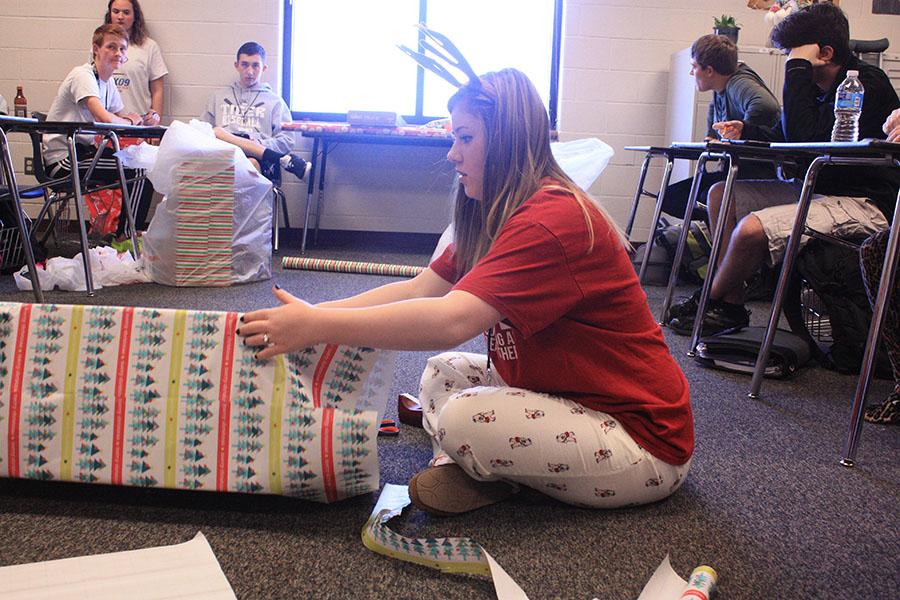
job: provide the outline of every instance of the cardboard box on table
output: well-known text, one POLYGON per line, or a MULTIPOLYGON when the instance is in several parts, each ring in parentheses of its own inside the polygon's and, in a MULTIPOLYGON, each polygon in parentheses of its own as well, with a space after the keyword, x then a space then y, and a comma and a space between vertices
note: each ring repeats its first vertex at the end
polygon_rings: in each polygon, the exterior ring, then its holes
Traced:
POLYGON ((351 347, 319 346, 266 361, 255 360, 255 349, 244 346, 236 333, 238 313, 141 308, 0 303, 0 476, 184 489, 284 494, 327 503, 378 489, 377 431, 393 374, 394 353, 351 347))

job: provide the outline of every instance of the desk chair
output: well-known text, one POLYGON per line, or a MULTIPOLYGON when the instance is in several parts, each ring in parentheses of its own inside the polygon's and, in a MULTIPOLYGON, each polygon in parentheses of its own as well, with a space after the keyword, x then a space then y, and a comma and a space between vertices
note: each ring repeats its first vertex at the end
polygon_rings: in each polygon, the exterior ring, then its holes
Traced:
POLYGON ((882 38, 877 40, 859 40, 853 39, 849 40, 850 51, 858 58, 863 61, 882 69, 882 63, 883 53, 888 49, 890 42, 888 38, 882 38))
MULTIPOLYGON (((43 222, 48 221, 42 237, 36 240, 43 244, 50 235, 56 235, 55 231, 63 211, 67 206, 70 199, 75 199, 74 203, 80 236, 80 243, 84 267, 87 292, 90 297, 94 294, 89 254, 90 247, 85 225, 87 216, 80 198, 85 193, 114 188, 122 190, 122 216, 126 218, 136 258, 140 257, 134 234, 134 219, 123 169, 120 162, 118 182, 106 183, 90 179, 101 153, 98 150, 83 177, 77 165, 74 138, 69 139, 71 161, 73 165, 72 176, 54 177, 47 172, 43 156, 42 133, 38 131, 28 131, 32 144, 32 151, 35 176, 44 192, 45 201, 36 219, 32 232, 32 238, 43 222)), ((119 149, 117 136, 112 132, 108 132, 102 144, 111 143, 115 152, 119 149)), ((34 112, 32 116, 40 122, 46 121, 46 113, 34 112)))

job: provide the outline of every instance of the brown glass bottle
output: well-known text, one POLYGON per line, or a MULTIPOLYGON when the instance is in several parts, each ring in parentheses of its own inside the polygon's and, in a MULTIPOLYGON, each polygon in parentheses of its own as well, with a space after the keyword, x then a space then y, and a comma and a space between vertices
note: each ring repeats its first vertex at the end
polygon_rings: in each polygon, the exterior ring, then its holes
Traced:
POLYGON ((19 117, 27 117, 27 100, 23 93, 23 89, 22 86, 17 86, 17 93, 14 99, 14 116, 19 117))

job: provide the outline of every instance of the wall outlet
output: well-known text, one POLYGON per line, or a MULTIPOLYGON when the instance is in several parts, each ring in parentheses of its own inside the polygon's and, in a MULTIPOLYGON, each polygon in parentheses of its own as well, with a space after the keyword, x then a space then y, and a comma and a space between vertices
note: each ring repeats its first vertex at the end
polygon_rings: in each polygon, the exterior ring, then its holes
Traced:
POLYGON ((35 175, 33 157, 24 157, 24 174, 29 175, 35 175))

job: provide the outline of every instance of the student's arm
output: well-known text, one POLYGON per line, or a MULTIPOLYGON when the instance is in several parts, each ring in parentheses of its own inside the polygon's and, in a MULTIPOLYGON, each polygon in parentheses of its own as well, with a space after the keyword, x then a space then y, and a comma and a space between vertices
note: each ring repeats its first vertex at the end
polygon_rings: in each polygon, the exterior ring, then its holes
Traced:
POLYGON ((154 126, 159 124, 160 122, 164 104, 164 87, 163 76, 149 82, 151 101, 150 111, 144 116, 143 123, 145 125, 154 126))
POLYGON ((292 116, 290 111, 285 102, 283 100, 273 105, 271 118, 272 126, 272 132, 271 137, 265 136, 261 136, 258 142, 264 147, 272 150, 280 154, 286 154, 292 151, 294 144, 294 137, 292 133, 282 129, 282 123, 292 121, 292 116))
POLYGON ((135 113, 126 113, 123 111, 117 114, 106 110, 99 98, 95 96, 88 96, 82 100, 92 115, 94 122, 107 123, 115 123, 120 124, 137 125, 141 125, 141 117, 135 113))
POLYGON ((384 304, 408 299, 443 296, 450 292, 452 284, 442 278, 429 268, 428 268, 414 278, 387 284, 345 299, 320 303, 318 307, 339 308, 356 308, 384 304))
POLYGON ((742 112, 741 121, 770 128, 779 123, 780 107, 778 102, 768 88, 751 79, 745 78, 735 82, 734 92, 737 105, 741 107, 742 112))
POLYGON ((435 350, 452 348, 472 338, 501 320, 503 316, 487 303, 468 292, 454 291, 437 298, 418 298, 359 308, 337 308, 311 305, 292 296, 283 290, 277 289, 274 294, 283 304, 278 307, 251 312, 243 315, 239 333, 249 345, 262 346, 267 338, 271 345, 261 348, 258 357, 264 359, 281 353, 294 351, 319 343, 358 345, 390 349, 421 350, 435 350))
POLYGON ((823 63, 818 57, 819 46, 814 43, 792 49, 785 66, 785 79, 783 95, 784 103, 782 117, 782 127, 786 142, 809 142, 830 141, 834 120, 833 111, 818 106, 817 98, 821 92, 813 79, 813 65, 823 63))

